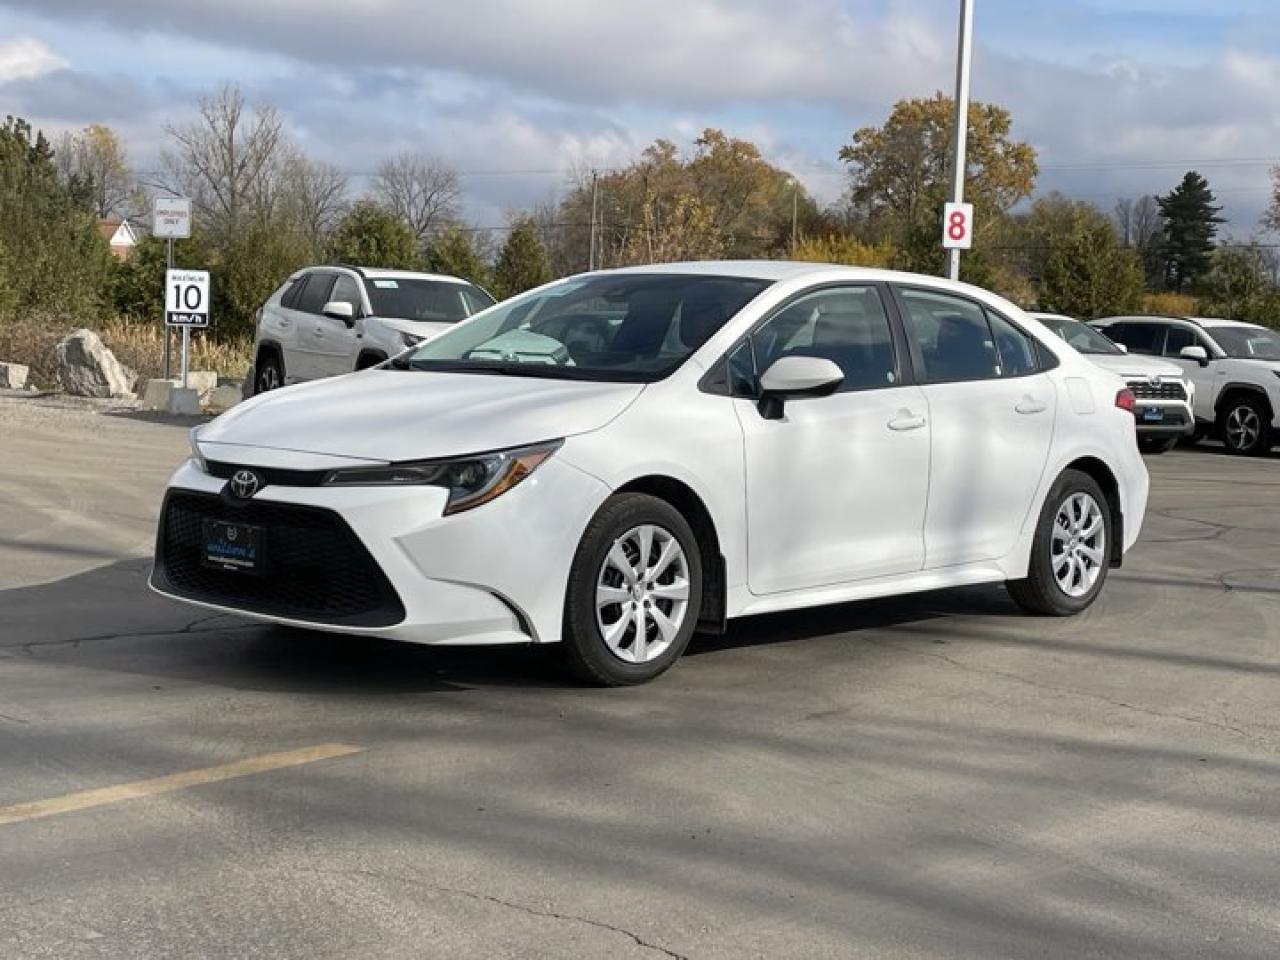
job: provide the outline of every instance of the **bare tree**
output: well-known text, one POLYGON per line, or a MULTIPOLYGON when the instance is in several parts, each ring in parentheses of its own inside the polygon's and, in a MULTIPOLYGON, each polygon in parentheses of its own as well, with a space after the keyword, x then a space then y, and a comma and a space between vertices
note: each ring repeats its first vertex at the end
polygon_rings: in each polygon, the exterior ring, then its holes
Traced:
POLYGON ((300 151, 291 147, 286 149, 280 171, 282 204, 288 217, 308 238, 317 243, 330 233, 347 208, 348 177, 344 171, 332 164, 310 160, 300 151))
POLYGON ((408 223, 422 247, 441 227, 457 221, 462 191, 457 173, 438 159, 412 152, 403 152, 383 162, 374 181, 373 190, 378 199, 408 223))
POLYGON ((162 155, 165 174, 162 186, 191 197, 203 222, 213 231, 226 233, 253 219, 269 219, 279 198, 284 141, 281 117, 270 106, 256 106, 248 116, 244 98, 238 87, 228 84, 216 95, 200 100, 199 119, 189 125, 165 128, 176 146, 162 155))
POLYGON ((1132 229, 1134 201, 1130 198, 1124 197, 1118 199, 1115 205, 1113 214, 1118 232, 1123 246, 1128 247, 1133 246, 1133 233, 1132 229))
POLYGON ((124 148, 115 132, 103 125, 94 124, 75 134, 66 133, 59 139, 55 152, 55 162, 63 178, 68 181, 75 179, 87 187, 97 216, 104 218, 124 212, 133 196, 135 185, 124 148))

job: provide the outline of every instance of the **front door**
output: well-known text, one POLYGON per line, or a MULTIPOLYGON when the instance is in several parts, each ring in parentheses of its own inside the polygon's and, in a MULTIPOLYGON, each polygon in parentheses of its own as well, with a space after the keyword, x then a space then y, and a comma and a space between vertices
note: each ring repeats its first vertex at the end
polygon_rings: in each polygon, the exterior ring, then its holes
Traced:
POLYGON ((1015 547, 1047 462, 1056 410, 1056 390, 1050 378, 1039 371, 1038 354, 1031 339, 1008 320, 967 298, 931 290, 903 288, 897 289, 932 427, 929 505, 925 521, 925 569, 1003 558, 1015 547))
POLYGON ((880 290, 875 285, 843 285, 824 288, 791 302, 763 324, 731 357, 737 412, 744 434, 748 540, 748 580, 750 591, 762 596, 920 570, 924 555, 922 533, 928 488, 929 426, 921 389, 903 383, 904 364, 897 348, 880 290), (831 396, 787 401, 782 419, 764 419, 751 395, 759 375, 780 357, 788 355, 818 356, 833 360, 846 375, 839 391, 831 396))

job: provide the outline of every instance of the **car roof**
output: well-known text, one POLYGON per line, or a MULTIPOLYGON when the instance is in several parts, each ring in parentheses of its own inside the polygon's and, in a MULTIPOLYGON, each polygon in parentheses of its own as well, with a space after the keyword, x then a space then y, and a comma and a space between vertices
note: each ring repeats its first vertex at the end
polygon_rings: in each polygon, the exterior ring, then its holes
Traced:
POLYGON ((652 274, 731 277, 779 282, 791 280, 828 278, 853 281, 910 283, 960 291, 971 289, 992 297, 992 292, 934 275, 917 274, 880 268, 814 262, 775 260, 708 260, 652 264, 608 269, 597 273, 621 275, 634 274, 652 274))
POLYGON ((317 270, 352 270, 367 279, 418 279, 461 284, 470 284, 465 279, 441 274, 403 269, 367 267, 343 263, 337 264, 316 264, 302 269, 299 273, 317 270))
POLYGON ((1221 318, 1198 318, 1190 318, 1195 322, 1206 328, 1225 328, 1229 327, 1240 328, 1262 329, 1261 325, 1247 322, 1230 320, 1221 318))
POLYGON ((1065 314, 1034 311, 1028 311, 1027 315, 1032 318, 1038 320, 1067 320, 1079 322, 1077 318, 1065 314))

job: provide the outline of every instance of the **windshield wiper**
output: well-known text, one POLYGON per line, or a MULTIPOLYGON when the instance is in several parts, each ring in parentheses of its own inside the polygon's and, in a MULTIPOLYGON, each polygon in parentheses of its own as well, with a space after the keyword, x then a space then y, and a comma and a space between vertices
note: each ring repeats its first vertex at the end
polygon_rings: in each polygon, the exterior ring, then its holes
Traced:
POLYGON ((462 361, 455 362, 434 360, 412 360, 408 362, 411 369, 428 372, 475 373, 565 379, 579 379, 567 368, 551 364, 462 361))

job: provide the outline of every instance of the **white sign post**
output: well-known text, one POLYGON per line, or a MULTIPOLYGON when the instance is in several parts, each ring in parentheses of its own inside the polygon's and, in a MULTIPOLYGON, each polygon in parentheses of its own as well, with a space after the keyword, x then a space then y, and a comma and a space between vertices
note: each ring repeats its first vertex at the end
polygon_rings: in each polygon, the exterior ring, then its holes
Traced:
MULTIPOLYGON (((153 203, 152 233, 155 237, 167 239, 167 268, 171 271, 174 267, 174 240, 189 238, 191 234, 191 202, 188 198, 172 197, 155 197, 153 203)), ((164 379, 170 378, 170 344, 169 327, 166 325, 164 343, 164 379)))
POLYGON ((969 250, 972 245, 973 205, 968 203, 946 203, 944 209, 942 246, 948 250, 969 250))
POLYGON ((209 324, 209 275, 207 271, 171 269, 166 271, 165 292, 165 311, 166 333, 169 326, 182 328, 181 385, 183 389, 187 389, 190 330, 194 327, 207 328, 209 324))

